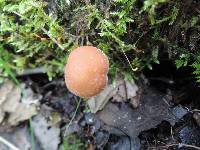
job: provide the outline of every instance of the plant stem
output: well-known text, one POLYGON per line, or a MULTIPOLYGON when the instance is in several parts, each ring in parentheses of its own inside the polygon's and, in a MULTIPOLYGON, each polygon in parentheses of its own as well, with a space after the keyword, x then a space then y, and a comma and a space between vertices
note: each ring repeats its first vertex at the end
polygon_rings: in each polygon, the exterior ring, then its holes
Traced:
POLYGON ((66 132, 69 127, 72 123, 72 121, 73 121, 75 117, 81 102, 81 98, 80 98, 76 107, 76 109, 70 121, 67 125, 65 130, 64 137, 65 137, 67 132, 66 132))

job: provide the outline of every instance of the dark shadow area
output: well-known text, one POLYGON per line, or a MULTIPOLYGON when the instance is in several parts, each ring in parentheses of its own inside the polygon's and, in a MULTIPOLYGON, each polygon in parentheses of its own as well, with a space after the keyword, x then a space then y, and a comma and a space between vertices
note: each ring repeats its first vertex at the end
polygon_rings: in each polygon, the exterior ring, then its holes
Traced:
POLYGON ((199 83, 197 83, 194 75, 193 72, 194 71, 192 67, 184 67, 177 69, 175 65, 170 61, 166 60, 164 61, 160 61, 160 64, 153 64, 153 69, 151 70, 147 68, 143 70, 144 76, 148 79, 150 86, 152 86, 161 92, 168 93, 166 94, 171 94, 173 103, 178 104, 192 105, 199 108, 200 104, 199 105, 200 90, 199 83))

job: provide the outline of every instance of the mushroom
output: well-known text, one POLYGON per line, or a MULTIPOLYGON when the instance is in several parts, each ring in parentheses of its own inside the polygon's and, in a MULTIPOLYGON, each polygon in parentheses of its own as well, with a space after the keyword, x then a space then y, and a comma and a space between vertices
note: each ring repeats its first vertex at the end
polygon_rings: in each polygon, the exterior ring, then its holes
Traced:
POLYGON ((66 85, 69 90, 70 91, 76 95, 85 98, 89 98, 96 95, 102 91, 105 87, 107 84, 107 75, 109 68, 109 62, 107 57, 102 51, 95 47, 91 46, 82 46, 73 50, 69 55, 66 66, 65 67, 65 81, 66 85))

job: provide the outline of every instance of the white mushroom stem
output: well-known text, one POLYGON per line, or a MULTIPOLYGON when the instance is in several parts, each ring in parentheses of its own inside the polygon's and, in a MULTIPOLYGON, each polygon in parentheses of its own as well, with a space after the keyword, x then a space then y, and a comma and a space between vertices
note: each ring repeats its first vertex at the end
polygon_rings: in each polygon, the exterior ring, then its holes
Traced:
POLYGON ((10 148, 12 150, 21 150, 18 148, 14 145, 2 137, 0 135, 0 142, 4 144, 10 148))

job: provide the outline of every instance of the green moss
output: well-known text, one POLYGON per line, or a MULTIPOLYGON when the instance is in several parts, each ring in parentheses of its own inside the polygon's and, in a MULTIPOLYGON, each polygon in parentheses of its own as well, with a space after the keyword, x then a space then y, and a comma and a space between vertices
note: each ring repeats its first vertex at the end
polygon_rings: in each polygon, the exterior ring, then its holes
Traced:
MULTIPOLYGON (((198 62, 196 58, 199 47, 197 44, 199 40, 199 18, 193 7, 196 5, 194 1, 188 1, 184 2, 180 0, 171 1, 165 0, 146 0, 143 2, 139 0, 116 0, 104 1, 100 0, 94 1, 83 1, 79 0, 69 1, 60 0, 56 1, 50 0, 46 2, 42 0, 18 0, 14 1, 4 0, 0 0, 0 15, 0 36, 1 52, 6 53, 0 55, 10 55, 4 59, 11 72, 16 73, 21 72, 25 69, 45 66, 50 79, 58 75, 62 75, 67 56, 71 50, 81 45, 92 45, 96 46, 105 52, 108 56, 111 64, 109 73, 113 78, 120 72, 126 79, 133 79, 137 78, 136 73, 147 67, 152 68, 151 63, 159 63, 158 57, 163 51, 167 51, 171 60, 179 67, 190 65, 195 66, 198 62), (195 31, 192 35, 187 35, 190 30, 195 31), (193 50, 189 50, 193 45, 193 50), (193 38, 194 35, 197 39, 193 38), (191 10, 189 13, 187 10, 191 10)), ((7 76, 5 68, 0 70, 1 76, 7 76)))
POLYGON ((60 150, 82 150, 86 149, 86 145, 83 143, 82 142, 77 136, 73 135, 68 135, 70 136, 65 137, 63 141, 63 143, 60 147, 60 150))

